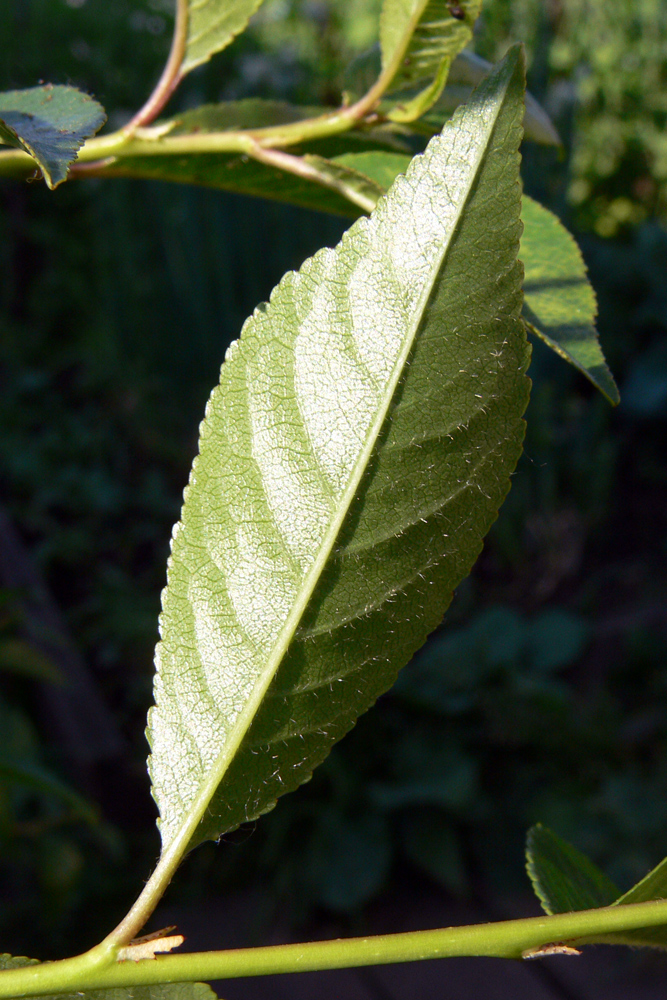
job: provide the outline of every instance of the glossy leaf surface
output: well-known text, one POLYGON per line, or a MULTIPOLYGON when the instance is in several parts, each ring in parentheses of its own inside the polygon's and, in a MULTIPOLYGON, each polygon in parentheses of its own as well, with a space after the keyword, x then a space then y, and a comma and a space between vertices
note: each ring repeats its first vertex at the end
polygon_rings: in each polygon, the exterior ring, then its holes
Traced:
POLYGON ((48 84, 40 87, 0 93, 0 142, 22 149, 34 158, 50 188, 54 188, 65 180, 69 169, 84 141, 100 129, 106 119, 105 111, 95 100, 73 87, 48 84))
POLYGON ((357 221, 334 250, 323 250, 281 281, 268 303, 257 309, 226 356, 219 385, 209 402, 182 514, 174 533, 157 653, 156 702, 149 719, 150 768, 164 848, 179 852, 267 812, 278 796, 297 787, 384 690, 440 620, 456 584, 468 573, 504 497, 521 448, 529 353, 521 320, 519 145, 523 97, 523 57, 516 49, 367 218, 357 221))
POLYGON ((185 55, 181 71, 183 76, 199 65, 209 60, 211 56, 227 47, 237 35, 244 31, 250 18, 261 5, 262 0, 188 0, 188 29, 185 55))

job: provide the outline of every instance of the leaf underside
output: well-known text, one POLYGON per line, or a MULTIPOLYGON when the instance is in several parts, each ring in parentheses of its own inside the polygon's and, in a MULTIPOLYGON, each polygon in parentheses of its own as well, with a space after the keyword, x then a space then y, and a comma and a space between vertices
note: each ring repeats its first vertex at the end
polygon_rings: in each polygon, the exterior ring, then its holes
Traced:
MULTIPOLYGON (((524 194, 522 206, 523 234, 521 240, 520 257, 525 267, 523 316, 531 332, 586 376, 614 406, 619 402, 619 393, 602 351, 595 325, 597 310, 595 294, 587 276, 586 266, 576 242, 554 214, 524 194)), ((347 153, 334 158, 334 162, 364 175, 386 190, 396 176, 407 169, 411 158, 401 154, 375 150, 362 153, 347 153)))
POLYGON ((529 351, 520 317, 522 270, 517 260, 520 232, 519 146, 523 95, 523 56, 515 48, 451 126, 418 157, 369 218, 359 219, 334 250, 325 249, 284 277, 267 304, 257 309, 230 350, 209 403, 182 515, 174 531, 156 660, 155 705, 149 716, 150 767, 164 850, 175 840, 191 847, 271 810, 278 796, 299 786, 382 692, 441 619, 454 587, 471 569, 505 494, 521 449, 529 351))
MULTIPOLYGON (((468 98, 471 89, 479 84, 492 69, 492 64, 469 49, 465 49, 459 53, 452 63, 448 77, 448 84, 440 98, 422 120, 427 125, 432 123, 439 130, 442 126, 442 112, 453 109, 468 98)), ((560 146, 561 142, 557 130, 546 112, 532 94, 527 91, 525 97, 524 130, 524 138, 546 145, 560 146)))
POLYGON ((181 75, 185 75, 197 66, 209 60, 211 56, 227 47, 246 27, 250 18, 261 5, 262 0, 188 0, 188 29, 185 55, 181 69, 181 75))
POLYGON ((73 87, 47 84, 39 87, 0 93, 0 142, 22 149, 34 158, 41 170, 48 186, 53 189, 66 179, 69 167, 86 139, 95 134, 107 119, 104 109, 92 98, 73 87))
MULTIPOLYGON (((526 849, 526 867, 534 889, 545 912, 551 914, 644 902, 667 898, 667 858, 623 896, 614 884, 591 860, 548 828, 538 824, 529 830, 526 849)), ((667 948, 667 927, 649 927, 649 928, 599 935, 589 939, 590 943, 602 943, 667 948)))
MULTIPOLYGON (((216 993, 205 983, 179 983, 177 984, 164 984, 145 986, 134 986, 126 988, 112 988, 100 990, 93 990, 44 996, 43 1000, 217 1000, 216 993)), ((0 953, 0 970, 17 969, 36 964, 36 960, 23 957, 16 957, 0 953)))

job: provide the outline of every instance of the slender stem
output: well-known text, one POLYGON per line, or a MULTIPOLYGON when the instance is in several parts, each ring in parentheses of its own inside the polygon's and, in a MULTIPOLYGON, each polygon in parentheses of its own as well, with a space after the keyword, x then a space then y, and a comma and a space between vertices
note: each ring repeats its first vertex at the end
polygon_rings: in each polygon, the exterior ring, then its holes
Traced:
POLYGON ((330 176, 318 169, 302 157, 298 157, 278 150, 269 149, 258 145, 253 150, 250 155, 258 161, 333 190, 368 213, 372 212, 376 204, 376 200, 368 197, 355 189, 340 178, 330 176))
POLYGON ((577 944, 598 942, 602 936, 667 924, 667 899, 649 902, 493 923, 379 936, 225 951, 162 956, 137 962, 115 960, 118 950, 104 943, 86 954, 59 962, 41 964, 0 972, 0 998, 179 982, 186 982, 375 965, 459 956, 481 956, 518 959, 537 948, 558 942, 577 944))
POLYGON ((197 809, 195 802, 186 821, 161 856, 155 869, 138 898, 127 914, 112 932, 102 942, 103 946, 115 949, 128 945, 143 927, 152 914, 168 886, 186 851, 192 835, 198 824, 203 809, 197 809))
POLYGON ((188 0, 176 0, 176 12, 174 30, 170 52, 168 59, 161 76, 152 93, 144 105, 124 127, 122 131, 131 135, 139 127, 145 126, 154 120, 166 104, 181 80, 181 69, 186 50, 189 18, 189 9, 188 0))
MULTIPOLYGON (((284 147, 335 135, 360 126, 373 112, 395 73, 394 64, 388 65, 367 93, 357 102, 323 115, 279 126, 249 130, 183 134, 171 136, 160 129, 145 128, 160 111, 179 82, 187 35, 187 0, 178 0, 176 25, 169 59, 158 85, 144 106, 122 130, 88 140, 79 152, 73 174, 92 172, 101 177, 107 172, 99 161, 108 158, 179 155, 209 153, 237 153, 253 155, 257 145, 269 149, 284 147), (79 168, 90 163, 93 169, 87 171, 79 168)), ((35 169, 35 161, 27 154, 18 150, 1 150, 0 155, 0 176, 26 177, 35 169)))

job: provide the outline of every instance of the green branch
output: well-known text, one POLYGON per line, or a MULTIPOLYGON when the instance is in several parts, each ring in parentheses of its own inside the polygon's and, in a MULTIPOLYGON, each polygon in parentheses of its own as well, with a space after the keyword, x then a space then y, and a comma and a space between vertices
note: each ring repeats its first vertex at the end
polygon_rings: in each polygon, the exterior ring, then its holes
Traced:
MULTIPOLYGON (((211 153, 235 153, 257 157, 257 149, 274 150, 336 135, 364 125, 373 112, 390 82, 394 71, 393 64, 384 71, 365 95, 352 105, 345 105, 327 114, 282 125, 258 129, 170 135, 164 126, 145 127, 162 109, 180 81, 180 73, 187 36, 187 2, 178 0, 177 18, 170 56, 159 82, 148 101, 124 128, 108 135, 96 137, 83 144, 70 175, 104 175, 104 168, 125 157, 192 155, 211 153)), ((36 169, 35 162, 29 155, 18 150, 0 150, 0 177, 26 178, 36 169)))
POLYGON ((572 944, 595 943, 616 932, 659 926, 667 923, 667 899, 652 902, 486 924, 369 937, 214 952, 171 955, 136 962, 115 960, 116 949, 101 946, 76 958, 0 972, 0 998, 179 982, 186 982, 375 965, 459 956, 481 956, 517 959, 546 945, 564 942, 572 944))

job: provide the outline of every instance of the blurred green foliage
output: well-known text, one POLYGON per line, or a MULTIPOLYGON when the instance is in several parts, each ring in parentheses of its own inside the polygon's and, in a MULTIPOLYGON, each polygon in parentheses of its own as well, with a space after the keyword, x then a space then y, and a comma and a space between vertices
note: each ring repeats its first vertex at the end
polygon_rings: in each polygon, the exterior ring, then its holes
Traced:
MULTIPOLYGON (((585 381, 537 343, 526 449, 505 507, 472 577, 461 587, 442 630, 299 793, 286 799, 254 829, 202 848, 188 860, 169 898, 193 898, 253 880, 270 888, 276 907, 290 900, 295 921, 320 906, 342 913, 358 910, 407 865, 426 873, 449 892, 487 894, 523 886, 522 843, 527 826, 540 819, 586 851, 624 888, 663 856, 667 804, 667 636, 664 613, 667 584, 667 310, 664 145, 665 8, 656 0, 600 6, 589 0, 488 0, 476 39, 479 52, 493 59, 512 39, 526 40, 531 56, 530 87, 553 114, 565 141, 565 155, 525 148, 525 187, 578 231, 600 302, 601 341, 621 387, 622 405, 613 412, 585 381)), ((227 344, 285 271, 342 233, 340 220, 202 190, 92 179, 48 192, 39 185, 2 184, 0 191, 0 497, 18 525, 128 743, 126 758, 81 797, 103 803, 104 834, 55 789, 78 784, 71 762, 39 727, 32 681, 3 670, 2 758, 52 778, 50 790, 0 775, 0 929, 5 947, 53 957, 94 943, 124 911, 153 862, 157 844, 145 775, 143 727, 152 678, 152 652, 169 539, 196 444, 197 426, 227 344)), ((172 5, 164 0, 9 0, 0 6, 0 37, 22 39, 0 53, 0 87, 29 87, 41 79, 77 84, 103 101, 116 128, 150 91, 168 47, 172 5)), ((268 0, 246 34, 211 64, 191 74, 175 101, 186 108, 205 100, 259 95, 335 103, 346 64, 375 39, 378 0, 268 0)), ((0 619, 1 641, 21 642, 19 619, 0 619)))
POLYGON ((532 54, 531 86, 568 141, 569 155, 566 198, 578 227, 590 229, 603 238, 628 233, 629 229, 653 217, 667 222, 667 6, 660 0, 616 0, 612 3, 601 3, 596 0, 514 0, 510 4, 496 0, 485 7, 478 47, 488 58, 497 58, 511 39, 522 38, 532 54))

